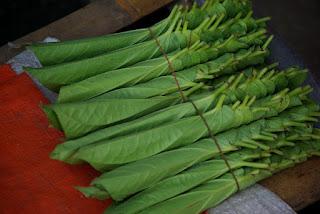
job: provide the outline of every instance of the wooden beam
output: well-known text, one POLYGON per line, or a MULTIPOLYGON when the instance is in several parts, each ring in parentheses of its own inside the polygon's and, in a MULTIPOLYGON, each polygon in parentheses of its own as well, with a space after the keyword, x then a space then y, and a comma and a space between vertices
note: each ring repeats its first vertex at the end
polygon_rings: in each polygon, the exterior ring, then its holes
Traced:
POLYGON ((261 182, 261 184, 276 194, 291 206, 294 210, 298 211, 315 202, 320 199, 320 157, 314 157, 309 160, 298 165, 292 168, 290 168, 274 175, 271 177, 261 182))
POLYGON ((117 0, 117 4, 119 5, 126 11, 131 15, 132 19, 139 19, 139 17, 142 17, 147 15, 153 12, 155 10, 152 8, 159 8, 166 4, 170 3, 173 0, 164 0, 160 1, 154 0, 145 1, 137 0, 117 0))

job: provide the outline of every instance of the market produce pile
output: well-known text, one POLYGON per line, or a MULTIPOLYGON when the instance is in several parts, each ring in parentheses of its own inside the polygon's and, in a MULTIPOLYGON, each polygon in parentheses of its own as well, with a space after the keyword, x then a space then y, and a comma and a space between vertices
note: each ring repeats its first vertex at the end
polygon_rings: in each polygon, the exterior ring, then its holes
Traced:
POLYGON ((52 125, 64 132, 66 139, 51 153, 51 158, 71 164, 87 163, 102 173, 87 187, 77 187, 85 196, 102 200, 112 198, 115 202, 105 213, 199 213, 222 202, 233 194, 279 171, 306 160, 310 156, 320 154, 320 131, 314 126, 320 113, 319 106, 308 96, 313 89, 307 85, 302 85, 308 74, 307 70, 295 67, 280 70, 277 63, 267 64, 266 59, 270 53, 268 48, 273 36, 268 36, 265 28, 269 17, 257 19, 252 17, 252 8, 249 0, 208 0, 201 7, 196 4, 189 8, 175 6, 168 17, 149 28, 134 30, 93 38, 48 44, 36 44, 29 46, 39 59, 43 67, 25 69, 45 86, 58 93, 57 103, 43 107, 52 125))

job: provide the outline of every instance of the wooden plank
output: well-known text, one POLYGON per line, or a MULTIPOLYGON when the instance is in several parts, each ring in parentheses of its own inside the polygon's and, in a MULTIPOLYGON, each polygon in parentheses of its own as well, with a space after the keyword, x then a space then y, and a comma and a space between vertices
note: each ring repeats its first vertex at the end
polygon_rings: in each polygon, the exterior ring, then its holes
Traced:
POLYGON ((130 14, 133 19, 137 19, 153 12, 155 10, 152 8, 159 8, 166 4, 170 3, 173 0, 165 0, 159 1, 151 0, 147 1, 135 0, 117 0, 118 5, 119 5, 130 14))
POLYGON ((291 206, 294 210, 298 211, 315 202, 320 199, 320 157, 313 157, 313 158, 294 167, 283 171, 261 182, 261 184, 276 194, 291 206))
MULTIPOLYGON (((172 1, 173 0, 96 0, 86 6, 70 14, 65 17, 27 35, 13 42, 20 45, 40 41, 49 36, 56 37, 62 40, 78 39, 81 38, 101 35, 117 31, 123 27, 128 25, 172 1)), ((0 48, 0 63, 3 63, 21 51, 21 49, 13 49, 8 47, 8 45, 5 45, 0 48)))

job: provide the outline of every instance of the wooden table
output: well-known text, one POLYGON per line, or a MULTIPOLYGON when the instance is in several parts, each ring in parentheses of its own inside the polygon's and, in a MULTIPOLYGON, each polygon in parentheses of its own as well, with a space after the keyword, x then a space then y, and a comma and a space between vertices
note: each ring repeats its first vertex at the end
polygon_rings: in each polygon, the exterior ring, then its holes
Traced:
MULTIPOLYGON (((142 17, 171 2, 173 0, 96 0, 83 8, 65 17, 46 26, 15 41, 16 44, 21 44, 40 41, 49 36, 53 36, 62 40, 75 39, 86 37, 95 36, 113 32, 118 30, 132 23, 142 17)), ((320 199, 320 158, 312 158, 312 159, 277 174, 266 180, 260 183, 278 195, 294 209, 299 210, 307 206, 320 199)), ((22 50, 9 49, 6 45, 0 48, 0 62, 3 63, 7 60, 22 50)))
POLYGON ((261 184, 275 193, 292 207, 296 211, 300 210, 313 203, 320 199, 320 157, 313 157, 307 161, 300 164, 292 168, 290 168, 278 173, 267 179, 261 182, 261 184))

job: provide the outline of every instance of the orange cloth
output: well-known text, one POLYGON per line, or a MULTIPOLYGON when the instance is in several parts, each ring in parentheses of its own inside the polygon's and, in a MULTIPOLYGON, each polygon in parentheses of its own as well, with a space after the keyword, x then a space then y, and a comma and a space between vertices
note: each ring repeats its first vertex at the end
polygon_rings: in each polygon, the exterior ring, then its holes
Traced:
POLYGON ((49 155, 57 143, 60 143, 63 136, 61 132, 50 127, 45 115, 39 107, 41 103, 48 103, 48 102, 34 84, 26 73, 16 76, 9 65, 0 66, 0 213, 7 214, 28 213, 62 214, 66 213, 79 214, 100 214, 109 205, 111 201, 101 201, 84 198, 81 193, 74 189, 73 186, 83 186, 88 185, 91 180, 99 174, 88 166, 72 166, 50 159, 49 155))
POLYGON ((11 66, 7 64, 3 65, 1 65, 0 68, 0 88, 2 84, 3 84, 8 80, 14 77, 16 77, 16 74, 11 70, 11 66))

